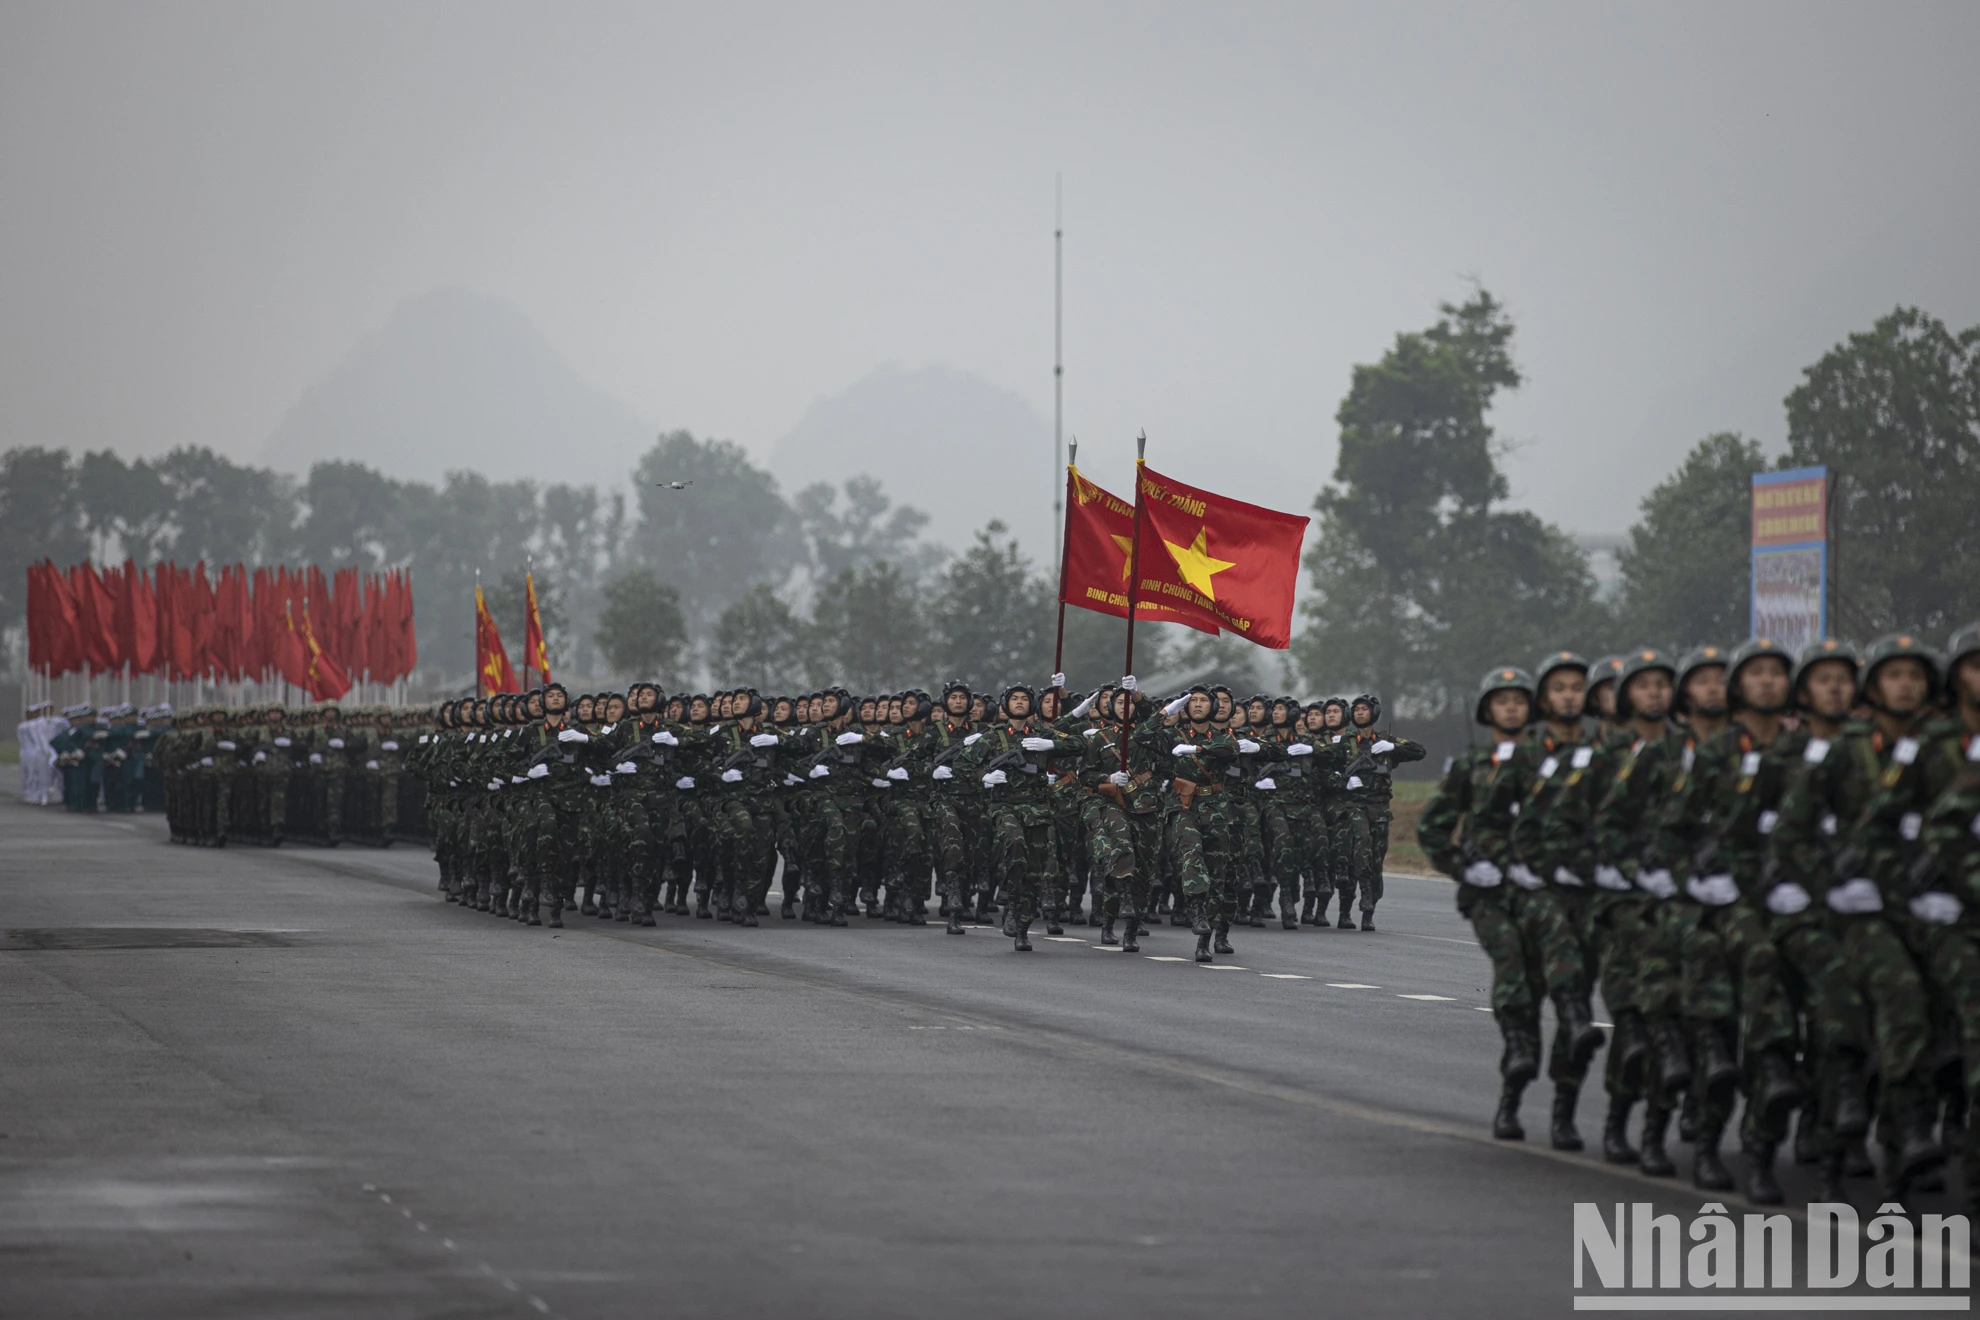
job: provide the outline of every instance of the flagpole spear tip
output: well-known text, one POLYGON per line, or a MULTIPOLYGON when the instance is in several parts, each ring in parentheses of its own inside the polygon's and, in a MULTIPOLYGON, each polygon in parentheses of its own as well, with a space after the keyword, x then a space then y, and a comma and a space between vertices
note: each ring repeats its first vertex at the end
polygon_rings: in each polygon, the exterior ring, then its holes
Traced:
POLYGON ((1068 459, 1069 465, 1076 465, 1077 444, 1077 440, 1076 436, 1069 437, 1068 448, 1068 459))
POLYGON ((1140 430, 1137 436, 1137 460, 1141 461, 1145 459, 1146 438, 1145 430, 1140 430))

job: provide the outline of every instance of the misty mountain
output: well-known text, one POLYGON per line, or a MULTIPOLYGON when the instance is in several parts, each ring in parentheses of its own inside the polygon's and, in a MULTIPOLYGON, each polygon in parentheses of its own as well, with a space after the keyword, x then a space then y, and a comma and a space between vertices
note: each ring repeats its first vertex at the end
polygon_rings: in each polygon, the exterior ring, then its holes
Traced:
POLYGON ((317 460, 335 458, 363 462, 395 477, 437 482, 450 469, 472 468, 496 480, 543 474, 554 463, 558 480, 605 486, 619 485, 656 434, 627 404, 583 379, 521 309, 496 297, 448 286, 404 301, 287 411, 261 451, 264 463, 299 474, 317 460))
POLYGON ((771 468, 787 495, 818 479, 838 483, 863 471, 880 479, 891 499, 920 508, 932 516, 924 535, 956 549, 969 545, 974 532, 994 517, 1006 522, 1025 551, 1041 564, 1052 559, 1054 540, 1051 504, 1062 477, 1053 468, 1051 426, 1025 398, 974 373, 944 366, 879 368, 842 392, 815 402, 773 449, 771 468))

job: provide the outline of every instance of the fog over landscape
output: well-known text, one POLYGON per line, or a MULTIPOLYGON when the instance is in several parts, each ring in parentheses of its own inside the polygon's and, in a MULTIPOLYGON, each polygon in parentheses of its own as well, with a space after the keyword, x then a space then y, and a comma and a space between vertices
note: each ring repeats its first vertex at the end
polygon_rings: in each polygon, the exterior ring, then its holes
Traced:
POLYGON ((894 496, 937 513, 929 533, 955 545, 999 509, 1035 555, 1049 551, 1053 175, 1065 175, 1066 417, 1097 477, 1124 487, 1134 431, 1148 429, 1153 458, 1245 497, 1299 511, 1329 475, 1348 371, 1482 280, 1517 319, 1524 384, 1495 410, 1515 500, 1575 533, 1619 533, 1645 492, 1707 431, 1737 430, 1779 447, 1783 396, 1821 352, 1902 302, 1961 326, 1980 319, 1980 264, 1973 261, 1980 12, 1969 6, 1277 8, 1124 11, 1090 6, 997 9, 454 5, 276 8, 192 4, 161 8, 19 5, 0 16, 0 238, 0 421, 10 441, 154 455, 188 443, 299 473, 315 458, 348 457, 428 480, 451 466, 617 482, 659 431, 737 440, 790 491, 821 474, 869 469, 894 496))

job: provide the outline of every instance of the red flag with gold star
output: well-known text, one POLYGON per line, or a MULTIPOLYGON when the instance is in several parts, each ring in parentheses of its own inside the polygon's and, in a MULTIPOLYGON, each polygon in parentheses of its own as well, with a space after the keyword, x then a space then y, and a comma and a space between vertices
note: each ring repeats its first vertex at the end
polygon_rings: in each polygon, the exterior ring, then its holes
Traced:
POLYGON ((482 589, 477 582, 476 591, 476 662, 479 696, 518 691, 516 677, 491 614, 486 604, 482 589))
POLYGON ((1157 600, 1178 609, 1190 608, 1214 618, 1221 630, 1275 650, 1290 645, 1294 596, 1307 517, 1274 511, 1180 483, 1138 463, 1142 571, 1136 613, 1142 618, 1144 606, 1157 600))
POLYGON ((524 650, 525 670, 536 670, 539 683, 546 685, 552 682, 543 627, 533 582, 533 572, 526 572, 526 608, 524 650))
MULTIPOLYGON (((1134 526, 1134 507, 1087 479, 1076 467, 1069 464, 1065 505, 1064 570, 1060 598, 1066 604, 1125 619, 1128 613, 1129 560, 1134 526)), ((1220 630, 1217 618, 1191 604, 1144 589, 1134 611, 1139 621, 1180 623, 1213 634, 1220 630)), ((1144 531, 1141 563, 1144 579, 1153 571, 1168 572, 1166 553, 1155 547, 1153 560, 1150 554, 1152 543, 1144 531)))

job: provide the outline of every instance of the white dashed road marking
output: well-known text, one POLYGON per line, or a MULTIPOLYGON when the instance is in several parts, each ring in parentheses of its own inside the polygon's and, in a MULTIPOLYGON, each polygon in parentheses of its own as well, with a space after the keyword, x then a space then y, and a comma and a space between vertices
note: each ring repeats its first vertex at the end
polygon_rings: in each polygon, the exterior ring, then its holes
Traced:
POLYGON ((1149 955, 1147 960, 1158 962, 1181 963, 1192 961, 1192 960, 1173 956, 1149 955))
POLYGON ((1455 1002, 1454 997, 1431 994, 1402 994, 1397 996, 1401 998, 1420 1001, 1449 1002, 1455 1002))
POLYGON ((1331 988, 1355 990, 1366 989, 1379 989, 1379 986, 1362 983, 1325 983, 1331 988))
POLYGON ((1296 974, 1288 974, 1262 973, 1261 976, 1270 979, 1293 980, 1309 980, 1313 978, 1307 976, 1296 974))

